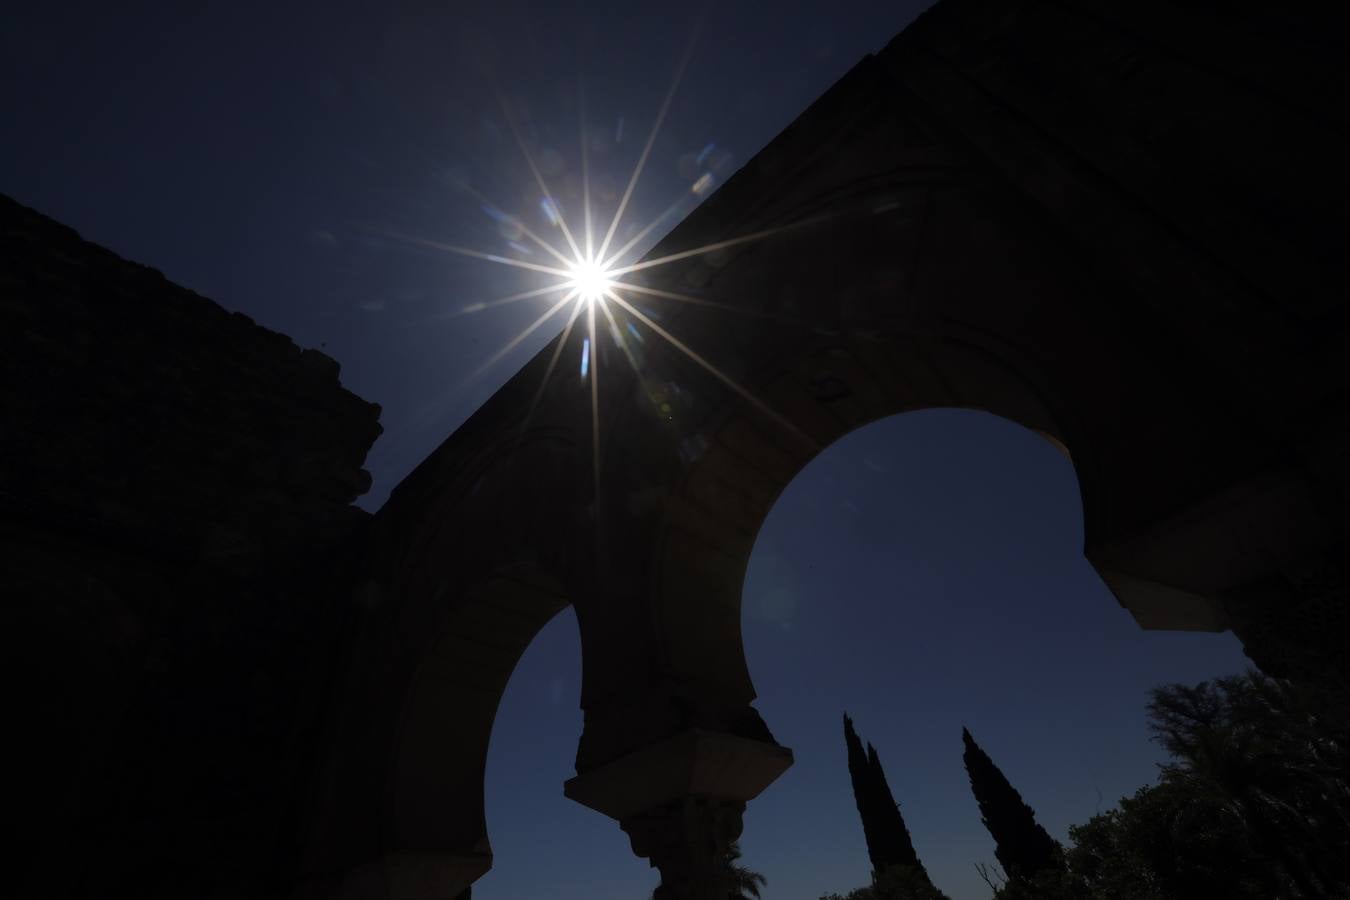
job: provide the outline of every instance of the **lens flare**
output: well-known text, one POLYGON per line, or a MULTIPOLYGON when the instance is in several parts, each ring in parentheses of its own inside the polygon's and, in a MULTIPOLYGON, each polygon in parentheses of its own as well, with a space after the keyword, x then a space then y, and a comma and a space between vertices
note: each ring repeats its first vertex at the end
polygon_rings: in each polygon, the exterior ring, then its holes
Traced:
MULTIPOLYGON (((592 476, 595 489, 600 489, 600 362, 602 358, 596 326, 596 308, 605 317, 611 341, 621 350, 636 375, 642 377, 644 333, 657 336, 712 375, 759 412, 814 449, 816 443, 795 424, 723 372, 715 364, 657 322, 664 317, 656 309, 639 308, 623 294, 674 301, 801 326, 809 324, 786 317, 638 283, 626 276, 661 266, 758 241, 823 222, 833 216, 819 215, 653 258, 634 261, 630 255, 656 229, 690 204, 703 200, 718 184, 712 175, 706 172, 671 207, 640 229, 616 251, 612 246, 696 43, 691 37, 621 198, 603 235, 593 230, 585 93, 579 90, 581 137, 581 233, 574 236, 556 196, 552 193, 504 96, 498 95, 504 117, 538 189, 538 207, 549 227, 559 230, 567 245, 559 247, 471 187, 461 187, 480 202, 482 211, 498 223, 498 231, 518 257, 513 258, 453 244, 390 232, 383 235, 426 249, 445 251, 555 278, 556 282, 491 300, 476 302, 441 315, 448 317, 479 312, 533 298, 559 293, 561 297, 475 371, 475 377, 497 363, 571 304, 570 314, 517 434, 517 444, 524 439, 535 411, 549 390, 554 371, 582 313, 586 313, 579 364, 581 380, 589 382, 591 414, 592 476), (518 258, 535 253, 523 240, 527 240, 562 265, 547 265, 518 258)), ((696 458, 702 451, 697 435, 682 442, 680 455, 696 458)), ((709 142, 696 157, 700 165, 717 149, 709 142)), ((617 124, 614 143, 622 141, 623 118, 617 124)))

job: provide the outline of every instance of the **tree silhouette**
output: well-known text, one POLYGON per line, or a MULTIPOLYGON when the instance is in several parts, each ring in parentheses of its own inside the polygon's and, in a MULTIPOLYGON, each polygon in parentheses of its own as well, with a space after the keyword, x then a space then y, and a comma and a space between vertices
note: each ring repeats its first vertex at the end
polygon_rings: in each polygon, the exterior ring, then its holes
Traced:
POLYGON ((849 891, 845 896, 833 893, 822 896, 819 900, 949 900, 946 896, 933 885, 924 871, 909 866, 892 866, 886 872, 876 875, 872 884, 849 891))
POLYGON ((889 786, 874 747, 869 743, 865 752, 850 718, 844 714, 844 730, 848 753, 848 763, 855 799, 862 822, 873 872, 879 874, 893 867, 901 866, 913 869, 926 881, 928 876, 914 849, 911 838, 889 786))
POLYGON ((759 888, 767 883, 767 879, 761 874, 739 864, 741 853, 738 843, 733 842, 729 848, 726 857, 726 862, 731 873, 731 892, 728 896, 728 900, 757 900, 760 896, 759 888))
POLYGON ((985 826, 994 839, 996 857, 1010 880, 1022 879, 1031 880, 1039 873, 1063 868, 1063 850, 1036 821, 1033 810, 1027 805, 986 753, 978 746, 967 729, 962 729, 964 748, 963 759, 985 826))
POLYGON ((876 790, 873 785, 872 772, 868 757, 848 715, 843 718, 848 760, 848 767, 856 805, 859 813, 873 870, 880 871, 882 867, 879 851, 880 845, 876 790))
POLYGON ((913 846, 911 837, 890 789, 875 749, 869 742, 868 747, 868 766, 872 782, 876 787, 878 803, 878 828, 879 854, 882 860, 881 872, 896 866, 905 866, 916 870, 927 880, 927 874, 913 846))
MULTIPOLYGON (((741 853, 738 842, 733 842, 728 848, 723 860, 729 873, 729 892, 726 900, 758 900, 760 896, 760 888, 768 883, 765 876, 739 864, 741 853)), ((654 889, 649 898, 655 898, 656 894, 654 889)))
POLYGON ((1070 845, 1063 850, 1065 867, 1042 870, 1033 877, 1010 878, 1002 885, 987 877, 997 900, 1181 900, 1199 897, 1221 897, 1233 900, 1324 900, 1350 900, 1350 702, 1334 688, 1283 681, 1254 671, 1189 686, 1174 684, 1152 690, 1148 713, 1149 728, 1170 757, 1157 782, 1121 799, 1117 807, 1069 829, 1070 845))
POLYGON ((1173 759, 1162 767, 1162 780, 1188 797, 1188 812, 1208 810, 1258 851, 1249 855, 1268 859, 1265 881, 1268 890, 1305 898, 1331 894, 1333 885, 1345 886, 1350 869, 1343 861, 1350 858, 1350 738, 1344 710, 1325 706, 1318 695, 1253 671, 1193 686, 1171 685, 1153 690, 1148 709, 1150 731, 1173 759))

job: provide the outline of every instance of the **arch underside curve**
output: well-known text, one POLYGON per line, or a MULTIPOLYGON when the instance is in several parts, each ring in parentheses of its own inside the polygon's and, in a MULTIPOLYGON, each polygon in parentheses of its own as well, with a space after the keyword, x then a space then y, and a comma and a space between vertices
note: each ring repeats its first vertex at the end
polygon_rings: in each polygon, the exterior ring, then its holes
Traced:
MULTIPOLYGON (((1326 415, 1298 387, 1279 410, 1270 409, 1271 391, 1304 365, 1296 348, 1315 332, 1276 312, 1266 294, 1277 286, 1296 297, 1307 284, 1260 282, 1242 243, 1215 248, 1209 210, 1141 207, 1141 194, 1155 190, 1116 157, 1086 163, 1070 137, 1027 127, 1026 117, 1055 112, 1045 107, 1010 110, 984 71, 972 80, 949 55, 914 45, 861 64, 651 255, 778 228, 772 237, 641 273, 643 286, 694 296, 700 305, 650 299, 663 328, 718 371, 656 340, 644 347, 639 371, 601 381, 601 407, 616 410, 602 427, 602 595, 625 635, 646 634, 643 652, 615 653, 589 668, 583 696, 590 716, 579 762, 594 766, 686 727, 758 731, 745 712, 754 696, 738 634, 740 587, 753 538, 776 495, 817 451, 851 429, 894 413, 937 406, 982 409, 1031 428, 1054 442, 1073 459, 1083 500, 1086 557, 1143 627, 1219 631, 1231 627, 1228 600, 1265 578, 1323 555, 1336 535, 1316 484, 1289 456, 1289 439, 1321 429, 1326 415), (643 596, 640 615, 626 597, 643 596)), ((1328 273, 1295 243, 1263 248, 1306 276, 1328 273)))
POLYGON ((298 896, 416 900, 456 896, 490 868, 492 858, 484 808, 483 781, 493 720, 511 674, 531 641, 574 597, 580 558, 569 539, 578 532, 580 477, 588 468, 569 427, 558 427, 547 412, 527 424, 520 410, 498 400, 479 412, 494 426, 442 447, 404 484, 372 523, 355 595, 356 615, 346 677, 336 689, 333 715, 324 741, 321 776, 312 796, 298 896))

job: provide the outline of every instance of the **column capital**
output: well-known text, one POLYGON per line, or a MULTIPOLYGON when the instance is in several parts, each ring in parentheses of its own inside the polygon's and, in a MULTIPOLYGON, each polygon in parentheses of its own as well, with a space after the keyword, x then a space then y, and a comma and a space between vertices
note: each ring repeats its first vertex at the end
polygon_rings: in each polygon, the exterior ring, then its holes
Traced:
POLYGON ((655 900, 703 900, 728 896, 732 887, 728 856, 729 847, 741 835, 745 802, 687 796, 623 820, 621 824, 635 854, 649 860, 649 864, 660 871, 662 880, 654 895, 655 900))
POLYGON ((692 728, 583 773, 565 782, 564 796, 621 822, 687 797, 700 797, 743 804, 756 797, 793 764, 792 750, 776 744, 702 729, 692 728))

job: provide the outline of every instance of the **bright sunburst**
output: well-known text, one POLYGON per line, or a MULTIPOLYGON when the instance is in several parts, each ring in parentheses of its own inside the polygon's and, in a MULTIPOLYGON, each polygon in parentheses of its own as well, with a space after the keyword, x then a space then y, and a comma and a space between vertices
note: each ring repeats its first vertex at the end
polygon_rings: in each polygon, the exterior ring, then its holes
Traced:
POLYGON ((615 285, 603 263, 594 258, 588 259, 583 257, 569 265, 571 277, 565 286, 576 291, 577 296, 584 302, 591 303, 601 300, 615 285))
MULTIPOLYGON (((580 373, 590 386, 594 475, 598 489, 600 468, 596 309, 608 324, 610 337, 635 370, 639 367, 626 335, 643 341, 635 323, 641 323, 647 332, 664 340, 762 412, 814 448, 815 442, 624 297, 628 292, 754 316, 758 313, 702 298, 623 281, 625 275, 756 240, 820 220, 816 218, 756 232, 658 258, 624 264, 624 258, 662 222, 667 220, 684 201, 678 201, 615 252, 610 247, 648 158, 692 51, 692 41, 680 64, 620 202, 596 250, 592 230, 588 161, 583 127, 582 154, 582 249, 527 147, 504 100, 503 113, 538 188, 541 205, 551 226, 559 231, 570 254, 541 237, 517 217, 506 214, 471 187, 463 185, 498 221, 507 221, 520 234, 561 264, 547 265, 458 246, 403 236, 399 237, 422 246, 448 251, 557 278, 538 288, 466 307, 454 315, 480 312, 495 307, 552 294, 562 296, 476 370, 476 375, 489 368, 570 305, 571 312, 520 431, 523 435, 582 314, 588 335, 582 342, 580 373), (626 329, 620 327, 615 313, 626 317, 626 329)), ((701 199, 711 187, 712 175, 704 175, 690 190, 701 199)), ((519 252, 529 251, 514 241, 511 246, 519 252)))

